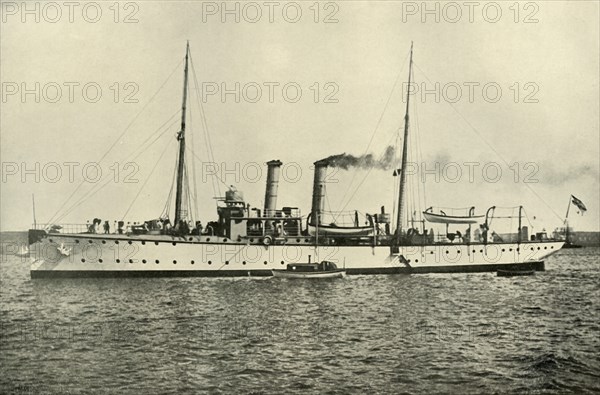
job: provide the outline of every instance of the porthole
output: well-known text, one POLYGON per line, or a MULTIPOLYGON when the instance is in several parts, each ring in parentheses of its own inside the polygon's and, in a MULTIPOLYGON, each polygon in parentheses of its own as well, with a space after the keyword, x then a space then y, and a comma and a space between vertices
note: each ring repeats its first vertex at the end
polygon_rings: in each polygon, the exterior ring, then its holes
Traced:
POLYGON ((159 260, 158 259, 154 261, 156 262, 154 263, 159 264, 159 260))
POLYGON ((53 243, 53 240, 51 239, 48 240, 50 241, 48 242, 53 243))
POLYGON ((173 264, 176 264, 178 262, 175 260, 173 260, 173 264))
POLYGON ((512 252, 514 250, 511 248, 509 248, 509 252, 512 252))
POLYGON ((450 251, 446 250, 446 254, 449 254, 449 252, 450 251))
POLYGON ((193 241, 193 237, 191 237, 187 240, 192 241, 193 241))
POLYGON ((193 260, 192 259, 191 264, 194 265, 195 261, 193 260))
POLYGON ((264 265, 267 265, 269 263, 266 261, 264 261, 264 265))
POLYGON ((418 259, 415 259, 415 263, 418 263, 418 259))
POLYGON ((75 243, 77 243, 78 245, 79 241, 78 238, 77 240, 76 238, 75 243))
POLYGON ((505 252, 505 249, 503 247, 502 252, 505 252))
POLYGON ((129 263, 133 263, 133 260, 131 259, 129 259, 129 263))
POLYGON ((209 260, 208 263, 210 266, 212 263, 212 261, 209 260))
POLYGON ((129 243, 127 244, 130 244, 131 246, 132 242, 131 240, 127 242, 129 243))
POLYGON ((542 248, 538 247, 537 246, 537 250, 540 250, 542 248))
POLYGON ((255 239, 251 238, 249 240, 251 243, 255 241, 253 240, 255 239))
POLYGON ((310 242, 310 239, 305 239, 305 242, 308 243, 310 242))
POLYGON ((99 259, 99 263, 103 263, 103 260, 101 259, 99 259))
POLYGON ((281 264, 282 265, 286 264, 285 263, 282 259, 281 264))
POLYGON ((117 240, 115 240, 115 244, 119 244, 119 241, 117 240))
POLYGON ((545 246, 544 249, 547 249, 547 246, 545 246))
POLYGON ((480 253, 483 253, 483 249, 482 250, 481 248, 480 253))
POLYGON ((120 259, 116 259, 116 263, 120 263, 120 259))
POLYGON ((84 260, 82 257, 81 262, 85 262, 85 258, 84 260))
POLYGON ((474 249, 471 251, 474 253, 476 253, 476 250, 474 249))
POLYGON ((533 249, 535 248, 531 247, 531 251, 535 250, 533 249))
POLYGON ((246 261, 243 261, 242 264, 245 265, 246 265, 246 261))
POLYGON ((519 252, 520 250, 520 248, 517 248, 516 251, 519 252))
POLYGON ((461 252, 461 250, 457 250, 457 253, 460 254, 461 252))
POLYGON ((297 237, 296 242, 300 243, 301 241, 302 240, 298 238, 297 237))
POLYGON ((226 260, 225 265, 229 265, 229 261, 227 261, 226 260))
POLYGON ((224 237, 223 242, 227 242, 229 240, 225 238, 224 237))
POLYGON ((144 241, 142 241, 141 244, 144 245, 147 243, 144 241))
POLYGON ((104 240, 102 240, 102 244, 106 244, 106 241, 104 240))
POLYGON ((430 251, 430 254, 434 254, 434 251, 430 251))
POLYGON ((88 240, 88 243, 91 244, 94 242, 92 240, 88 240))
POLYGON ((210 238, 206 238, 206 241, 209 242, 210 240, 210 238))
POLYGON ((142 261, 143 264, 146 264, 147 262, 144 258, 142 261))
POLYGON ((176 246, 177 243, 176 242, 172 242, 172 245, 175 246, 176 246))
POLYGON ((552 249, 555 247, 551 246, 551 250, 552 249))
POLYGON ((159 245, 159 242, 157 241, 155 241, 155 245, 159 245))

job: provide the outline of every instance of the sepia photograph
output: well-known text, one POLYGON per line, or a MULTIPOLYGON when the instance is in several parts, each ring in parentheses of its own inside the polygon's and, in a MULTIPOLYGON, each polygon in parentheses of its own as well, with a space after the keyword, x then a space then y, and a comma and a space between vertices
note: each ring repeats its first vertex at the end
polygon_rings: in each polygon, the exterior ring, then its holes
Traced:
POLYGON ((189 0, 0 1, 0 394, 600 394, 600 0, 491 1, 313 0, 279 1, 189 0))

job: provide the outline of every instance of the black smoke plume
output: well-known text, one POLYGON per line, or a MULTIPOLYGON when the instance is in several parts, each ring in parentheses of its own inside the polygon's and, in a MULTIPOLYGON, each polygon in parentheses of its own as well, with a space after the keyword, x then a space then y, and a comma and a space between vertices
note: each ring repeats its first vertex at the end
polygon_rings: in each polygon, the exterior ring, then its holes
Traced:
POLYGON ((321 162, 326 162, 328 166, 347 170, 351 168, 368 169, 374 169, 389 170, 394 166, 395 152, 395 147, 389 145, 379 159, 376 159, 373 154, 367 154, 360 156, 356 156, 344 153, 330 156, 320 161, 321 162))

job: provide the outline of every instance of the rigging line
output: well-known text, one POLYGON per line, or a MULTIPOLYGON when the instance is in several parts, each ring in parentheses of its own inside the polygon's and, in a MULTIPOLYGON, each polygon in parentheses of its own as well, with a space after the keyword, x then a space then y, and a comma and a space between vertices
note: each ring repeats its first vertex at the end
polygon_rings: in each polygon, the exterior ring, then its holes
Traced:
POLYGON ((121 220, 123 221, 138 198, 147 183, 150 179, 155 170, 168 149, 174 140, 171 140, 171 144, 166 144, 164 149, 160 156, 154 165, 150 173, 138 191, 138 192, 126 211, 121 220))
MULTIPOLYGON (((207 140, 212 162, 216 163, 213 146, 212 145, 211 135, 208 126, 204 109, 201 101, 200 100, 201 118, 204 126, 206 138, 207 140)), ((221 196, 221 192, 219 182, 215 182, 218 192, 218 196, 221 196)), ((225 184, 224 181, 223 184, 225 184)))
MULTIPOLYGON (((415 181, 413 175, 407 174, 406 178, 406 182, 408 187, 408 191, 407 208, 408 208, 407 217, 408 222, 407 225, 409 227, 413 227, 411 226, 416 210, 416 204, 415 181)), ((414 161, 416 156, 415 153, 415 146, 412 132, 408 135, 407 142, 408 147, 407 154, 407 165, 414 161)), ((411 79, 412 77, 412 71, 411 73, 411 79)), ((409 126, 411 130, 413 128, 409 126)), ((413 104, 414 106, 414 99, 413 104)))
MULTIPOLYGON (((338 211, 343 212, 350 203, 360 188, 369 176, 371 172, 374 168, 372 167, 368 169, 368 170, 358 185, 357 185, 352 194, 347 200, 343 207, 338 211)), ((385 150, 379 157, 378 159, 380 160, 384 157, 385 153, 385 150)), ((396 136, 392 135, 391 138, 386 145, 389 145, 390 141, 396 136)), ((356 174, 356 172, 353 173, 356 174)))
MULTIPOLYGON (((193 60, 191 60, 192 69, 192 73, 194 78, 193 83, 194 83, 196 100, 200 114, 201 121, 203 130, 202 137, 204 138, 205 146, 208 162, 213 163, 215 166, 214 156, 211 145, 207 138, 207 125, 205 116, 203 116, 204 112, 201 104, 201 100, 199 96, 200 89, 199 88, 193 60)), ((216 184, 214 177, 217 175, 211 175, 211 184, 213 191, 213 195, 221 196, 220 192, 220 188, 217 182, 216 184)), ((219 205, 218 204, 215 200, 215 204, 219 205)), ((224 182, 219 179, 219 181, 224 182)))
POLYGON ((410 225, 416 210, 415 209, 416 205, 415 204, 415 192, 414 183, 411 175, 407 177, 408 189, 408 193, 410 197, 408 200, 407 205, 408 205, 407 220, 410 222, 406 225, 410 227, 412 227, 410 225))
POLYGON ((350 197, 347 202, 343 207, 341 211, 343 211, 352 200, 362 185, 366 180, 370 174, 373 169, 374 168, 369 168, 367 172, 360 182, 357 186, 353 193, 350 197))
POLYGON ((195 134, 193 124, 192 113, 192 107, 190 106, 189 112, 191 141, 192 149, 192 179, 193 183, 194 201, 194 213, 197 219, 198 217, 197 194, 197 186, 196 167, 195 154, 194 156, 196 146, 195 145, 195 140, 194 136, 195 134))
MULTIPOLYGON (((413 127, 414 132, 413 133, 415 145, 414 146, 416 164, 416 172, 413 176, 415 180, 417 188, 418 204, 418 208, 421 212, 421 208, 425 206, 424 196, 425 192, 425 186, 420 182, 419 173, 419 164, 422 163, 421 138, 418 122, 417 109, 417 100, 413 100, 413 112, 415 116, 415 123, 413 127), (421 189, 423 189, 423 200, 421 194, 421 189), (423 206, 420 204, 423 203, 423 206)), ((414 70, 413 73, 413 78, 412 80, 416 82, 416 78, 414 76, 414 70)))
POLYGON ((182 169, 182 183, 183 183, 182 187, 181 206, 180 219, 183 220, 189 218, 190 213, 189 188, 189 180, 187 176, 187 161, 182 169))
MULTIPOLYGON (((155 93, 150 99, 143 107, 134 117, 130 122, 125 129, 121 134, 112 144, 108 149, 97 162, 101 162, 108 154, 127 132, 132 125, 153 100, 162 89, 182 63, 183 58, 179 63, 163 83, 155 93)), ((52 223, 55 217, 62 209, 72 197, 81 187, 86 182, 83 179, 82 181, 71 194, 63 204, 57 211, 50 219, 47 223, 52 223)))
POLYGON ((190 183, 189 182, 189 170, 187 166, 186 166, 184 170, 184 174, 186 181, 187 184, 186 193, 188 201, 188 205, 189 217, 194 224, 198 217, 193 210, 190 209, 190 206, 195 205, 196 201, 192 195, 192 191, 189 187, 190 183))
POLYGON ((510 221, 510 228, 512 232, 514 220, 514 213, 515 209, 511 210, 510 221))
MULTIPOLYGON (((374 169, 369 167, 368 171, 360 182, 356 187, 351 195, 339 211, 344 211, 344 210, 352 200, 366 179, 370 174, 370 172, 374 169)), ((386 144, 386 147, 390 145, 390 143, 396 136, 393 134, 386 144)), ((386 150, 377 158, 380 160, 385 156, 386 150)), ((356 175, 357 171, 353 171, 353 180, 356 175)), ((397 151, 395 148, 394 153, 396 160, 397 151)), ((350 188, 349 187, 346 191, 345 195, 348 193, 350 188)), ((344 202, 343 198, 340 204, 344 202)), ((394 159, 394 163, 398 162, 394 159)))
MULTIPOLYGON (((421 194, 421 188, 418 177, 418 173, 417 175, 416 173, 411 175, 414 190, 415 198, 416 199, 414 203, 415 209, 415 211, 419 211, 422 207, 421 205, 422 201, 421 194)), ((418 163, 418 152, 415 152, 414 155, 415 159, 415 163, 418 163)), ((415 146, 415 151, 417 151, 415 146)))
POLYGON ((160 214, 162 219, 163 215, 168 218, 169 214, 169 207, 171 204, 174 187, 177 172, 179 151, 177 150, 176 158, 175 163, 173 174, 171 180, 171 185, 169 189, 169 193, 167 199, 163 212, 160 214))
MULTIPOLYGON (((408 52, 405 57, 402 67, 399 71, 397 75, 396 79, 390 92, 387 99, 383 109, 372 133, 369 141, 363 155, 367 154, 381 123, 386 112, 397 85, 404 70, 410 52, 408 52)), ((340 206, 342 204, 346 196, 350 190, 355 179, 357 173, 353 173, 350 183, 349 183, 345 193, 344 193, 340 202, 340 206)))
MULTIPOLYGON (((328 195, 326 189, 324 191, 325 195, 325 199, 330 213, 331 212, 332 212, 331 206, 328 195)), ((333 221, 335 222, 336 218, 334 215, 333 221)))
POLYGON ((530 225, 533 231, 534 227, 534 226, 531 220, 528 215, 526 210, 523 210, 523 211, 525 214, 525 216, 529 225, 529 227, 530 225))
MULTIPOLYGON (((107 176, 104 181, 104 183, 100 182, 96 183, 92 189, 85 194, 77 201, 70 206, 69 209, 59 216, 55 221, 59 221, 83 203, 90 197, 98 192, 106 186, 112 179, 111 177, 107 176)), ((160 134, 152 143, 141 152, 136 155, 131 161, 133 161, 149 148, 153 144, 169 131, 168 127, 167 129, 160 134)))
MULTIPOLYGON (((196 88, 196 96, 200 111, 201 118, 203 127, 205 132, 205 138, 207 145, 207 151, 209 155, 209 160, 215 163, 214 154, 210 134, 207 123, 205 111, 199 96, 200 92, 198 85, 197 74, 196 76, 195 65, 191 53, 190 54, 190 59, 192 67, 192 71, 194 78, 194 84, 196 88)), ((220 185, 217 183, 213 183, 213 189, 216 184, 216 193, 218 190, 218 196, 222 196, 221 195, 220 185)), ((214 204, 218 205, 217 200, 214 204)))
POLYGON ((183 189, 182 206, 185 210, 185 215, 186 216, 182 215, 182 219, 186 219, 188 220, 192 219, 193 214, 191 212, 190 207, 191 201, 190 197, 189 180, 187 162, 183 169, 183 176, 184 182, 183 189))
POLYGON ((103 156, 100 161, 106 156, 124 135, 127 131, 133 124, 141 114, 145 110, 158 94, 170 79, 173 75, 179 68, 183 61, 183 58, 173 70, 167 78, 149 100, 143 107, 129 124, 126 129, 113 143, 106 153, 103 156))
POLYGON ((188 200, 188 205, 189 217, 192 221, 194 224, 197 217, 194 207, 195 207, 196 203, 196 201, 193 195, 193 191, 190 187, 190 183, 189 178, 190 180, 189 168, 187 165, 184 170, 184 174, 186 181, 187 185, 186 192, 186 196, 188 200))
MULTIPOLYGON (((60 208, 54 214, 49 221, 49 223, 53 223, 53 222, 58 220, 64 218, 65 214, 71 210, 66 210, 66 212, 62 212, 63 209, 75 194, 85 182, 85 178, 64 202, 60 208)), ((166 124, 170 122, 173 123, 172 120, 177 113, 174 113, 171 117, 160 126, 152 133, 148 137, 145 141, 140 144, 133 154, 137 151, 143 148, 146 143, 151 139, 155 137, 159 133, 163 133, 161 131, 166 124)), ((99 185, 100 184, 95 184, 92 190, 99 185)), ((90 193, 90 191, 86 192, 88 193, 84 193, 84 196, 90 193)))
MULTIPOLYGON (((412 191, 412 185, 411 178, 407 173, 405 180, 405 201, 404 199, 406 209, 404 213, 406 214, 407 226, 410 224, 410 220, 412 213, 412 202, 413 198, 412 191)), ((407 143, 408 147, 407 152, 407 163, 406 161, 407 167, 410 162, 411 156, 411 146, 407 138, 407 143)))
MULTIPOLYGON (((410 183, 409 181, 410 186, 409 188, 410 190, 412 202, 411 203, 411 221, 416 220, 415 216, 416 216, 417 207, 420 203, 416 200, 417 198, 418 191, 416 191, 416 189, 418 190, 418 185, 415 184, 415 180, 414 175, 410 175, 410 183)), ((411 154, 414 154, 414 146, 412 150, 411 149, 411 154)), ((411 223, 412 227, 414 227, 414 223, 411 223)))
POLYGON ((58 221, 63 219, 63 218, 82 204, 93 195, 102 190, 105 186, 109 184, 111 180, 111 178, 106 178, 103 184, 96 184, 100 186, 98 187, 94 190, 89 191, 89 193, 85 195, 78 201, 71 206, 68 211, 65 212, 61 217, 57 219, 58 221))
POLYGON ((425 184, 421 178, 421 174, 422 176, 420 165, 424 162, 423 158, 423 154, 421 140, 418 112, 417 107, 415 102, 414 108, 415 122, 415 128, 417 137, 416 142, 418 148, 419 162, 417 165, 417 177, 419 177, 418 181, 423 191, 423 207, 427 207, 426 188, 425 184))
MULTIPOLYGON (((480 139, 503 161, 506 166, 510 168, 509 164, 503 157, 483 136, 456 108, 452 103, 446 102, 463 120, 480 139)), ((524 183, 527 188, 559 219, 562 221, 562 217, 533 189, 529 183, 524 183)), ((425 73, 418 67, 420 66, 415 65, 421 72, 430 83, 432 83, 425 73)))
MULTIPOLYGON (((414 173, 410 175, 412 187, 411 188, 412 192, 411 192, 413 201, 412 204, 412 220, 418 221, 417 214, 420 210, 421 201, 420 186, 418 180, 418 175, 416 178, 414 173)), ((409 138, 411 139, 410 150, 411 159, 413 166, 418 165, 419 158, 418 147, 418 136, 417 131, 413 125, 412 132, 409 138)), ((416 111, 417 100, 412 100, 412 110, 414 114, 416 111)), ((414 70, 411 70, 411 77, 412 81, 416 81, 414 77, 414 70)), ((412 225, 414 228, 414 221, 412 225)))
MULTIPOLYGON (((171 122, 164 131, 159 130, 165 126, 166 122, 157 129, 144 143, 145 144, 149 141, 150 137, 155 139, 145 147, 142 145, 135 151, 141 151, 138 153, 136 153, 132 160, 130 158, 130 162, 134 161, 163 135, 168 132, 170 127, 174 124, 176 120, 171 122)), ((100 189, 107 184, 102 185, 100 181, 98 182, 76 202, 71 205, 68 210, 65 210, 59 217, 53 220, 57 221, 65 217, 73 208, 77 206, 84 201, 92 194, 100 190, 100 189)), ((106 176, 106 180, 110 181, 110 176, 106 176)))
MULTIPOLYGON (((187 147, 187 144, 186 146, 186 152, 192 155, 198 159, 199 161, 203 161, 202 160, 197 154, 187 147)), ((224 185, 224 186, 228 186, 227 185, 218 175, 218 174, 211 175, 224 185)))
MULTIPOLYGON (((143 146, 147 143, 158 134, 162 134, 168 130, 175 123, 174 118, 178 115, 180 110, 177 110, 176 112, 172 114, 170 118, 162 124, 150 135, 144 140, 132 154, 133 155, 137 155, 136 151, 137 151, 143 148, 143 146), (162 131, 165 126, 167 130, 162 131)), ((180 119, 176 119, 177 123, 180 119)))
MULTIPOLYGON (((399 177, 394 177, 393 191, 392 218, 396 218, 396 212, 397 200, 399 193, 398 194, 399 184, 399 177)), ((394 155, 394 161, 395 167, 394 172, 396 172, 399 161, 398 155, 398 151, 396 148, 394 155)), ((400 130, 398 130, 395 137, 396 137, 395 147, 397 148, 399 144, 400 138, 400 130)))

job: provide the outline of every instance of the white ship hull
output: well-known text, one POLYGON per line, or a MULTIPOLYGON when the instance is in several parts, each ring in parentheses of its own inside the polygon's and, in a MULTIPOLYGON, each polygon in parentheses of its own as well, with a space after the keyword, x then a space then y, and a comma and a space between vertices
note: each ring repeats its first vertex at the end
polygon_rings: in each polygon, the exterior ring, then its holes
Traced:
POLYGON ((478 244, 445 244, 421 246, 402 246, 392 253, 389 246, 314 246, 307 243, 305 239, 296 239, 283 245, 241 244, 224 238, 191 236, 186 238, 163 236, 140 236, 81 234, 49 234, 29 246, 33 262, 31 268, 31 278, 50 277, 199 276, 272 276, 272 269, 284 269, 288 263, 329 260, 345 268, 348 275, 357 274, 431 273, 495 271, 499 269, 517 269, 544 270, 543 259, 562 248, 563 242, 538 242, 478 244))

